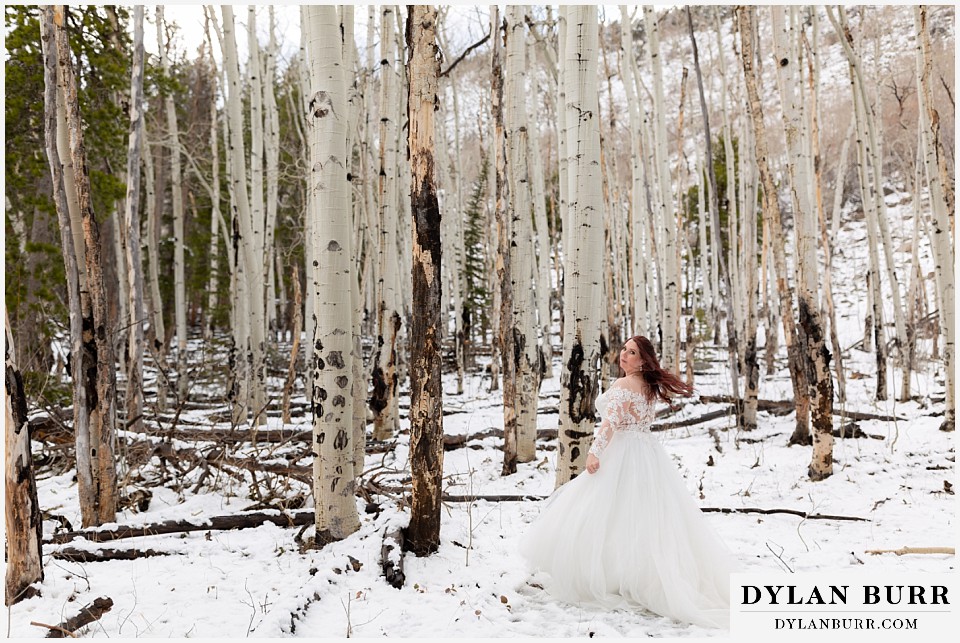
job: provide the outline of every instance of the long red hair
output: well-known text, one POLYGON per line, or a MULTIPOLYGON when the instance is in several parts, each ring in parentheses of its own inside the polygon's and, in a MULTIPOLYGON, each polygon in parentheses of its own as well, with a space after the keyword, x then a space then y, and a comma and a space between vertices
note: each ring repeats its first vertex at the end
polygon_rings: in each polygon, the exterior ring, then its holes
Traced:
POLYGON ((638 335, 629 339, 637 345, 643 364, 641 375, 647 386, 649 396, 658 398, 664 402, 670 404, 672 395, 681 395, 688 396, 693 394, 693 387, 688 384, 670 372, 665 370, 661 367, 652 343, 648 338, 638 335))

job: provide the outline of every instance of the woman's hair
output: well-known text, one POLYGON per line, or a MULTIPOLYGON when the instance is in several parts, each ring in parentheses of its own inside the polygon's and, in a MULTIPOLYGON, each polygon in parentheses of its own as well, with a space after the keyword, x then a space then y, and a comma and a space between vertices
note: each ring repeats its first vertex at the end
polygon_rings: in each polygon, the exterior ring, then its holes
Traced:
POLYGON ((639 335, 630 338, 638 347, 643 364, 642 370, 640 374, 647 385, 652 397, 658 397, 666 403, 671 404, 671 395, 681 395, 688 396, 693 394, 693 387, 661 367, 652 343, 648 338, 639 335))

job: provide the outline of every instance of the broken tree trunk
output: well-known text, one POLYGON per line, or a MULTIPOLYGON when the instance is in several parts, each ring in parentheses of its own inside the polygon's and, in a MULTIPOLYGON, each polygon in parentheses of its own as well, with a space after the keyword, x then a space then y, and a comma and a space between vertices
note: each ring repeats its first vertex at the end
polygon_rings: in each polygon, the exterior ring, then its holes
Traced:
POLYGON ((86 606, 80 610, 79 614, 56 626, 45 625, 34 622, 30 623, 51 629, 46 638, 63 638, 67 636, 75 638, 74 632, 87 625, 101 618, 104 614, 112 609, 113 605, 112 599, 108 597, 101 597, 96 599, 92 604, 86 606))
POLYGON ((404 535, 402 529, 397 528, 390 531, 384 530, 383 543, 381 550, 381 565, 385 580, 396 589, 401 589, 405 580, 403 568, 403 555, 404 535))

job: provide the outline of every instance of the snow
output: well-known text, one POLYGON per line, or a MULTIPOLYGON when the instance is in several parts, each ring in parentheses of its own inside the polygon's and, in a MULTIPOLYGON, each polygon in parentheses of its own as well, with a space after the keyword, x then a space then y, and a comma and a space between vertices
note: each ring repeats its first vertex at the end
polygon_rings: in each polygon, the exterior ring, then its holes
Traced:
MULTIPOLYGON (((104 637, 285 637, 289 636, 492 637, 512 636, 715 637, 723 634, 646 613, 581 609, 552 600, 515 551, 517 539, 538 512, 538 501, 449 503, 443 507, 440 551, 426 558, 405 557, 405 587, 395 590, 380 576, 382 533, 408 519, 391 501, 382 497, 379 514, 364 514, 365 501, 358 499, 362 528, 344 541, 301 553, 296 540, 298 529, 266 525, 253 529, 162 535, 98 544, 79 539, 62 546, 46 545, 42 596, 25 600, 9 611, 11 637, 40 637, 46 633, 30 621, 58 624, 100 595, 113 598, 114 608, 87 629, 88 635, 104 637), (95 551, 104 548, 154 549, 169 555, 126 561, 78 563, 52 559, 52 552, 67 546, 95 551)), ((953 556, 871 556, 865 550, 952 544, 957 501, 943 486, 954 477, 953 436, 937 431, 943 413, 942 387, 929 366, 915 377, 919 401, 873 403, 873 376, 848 380, 848 410, 897 415, 898 422, 858 421, 863 432, 881 437, 836 440, 834 476, 816 484, 806 479, 810 448, 785 446, 793 427, 793 415, 777 417, 761 412, 757 431, 737 434, 728 418, 658 433, 693 495, 706 507, 784 508, 866 518, 863 522, 806 519, 789 514, 705 514, 748 572, 811 571, 954 572, 953 556), (707 433, 716 428, 717 442, 707 433)), ((540 442, 536 461, 519 465, 517 473, 502 478, 498 439, 485 438, 478 449, 463 448, 444 454, 445 491, 452 494, 550 494, 554 482, 555 441, 540 442)), ((178 486, 154 487, 149 510, 139 515, 124 510, 117 522, 126 525, 236 513, 250 505, 248 485, 237 481, 193 492, 196 470, 178 486)), ((464 395, 456 396, 454 374, 444 380, 446 410, 445 433, 462 434, 502 426, 501 394, 488 392, 489 378, 467 377, 464 395)), ((40 506, 80 525, 75 485, 69 473, 39 480, 40 506)), ((705 348, 699 356, 712 370, 697 377, 700 395, 725 392, 722 353, 705 348)), ((388 467, 395 484, 407 474, 407 435, 400 435, 394 454, 368 454, 366 468, 388 467)), ((772 379, 762 379, 762 399, 786 399, 792 395, 784 367, 772 379)), ((556 408, 560 383, 556 377, 543 383, 540 408, 556 408)), ((853 350, 847 358, 848 372, 871 372, 872 356, 853 350)), ((694 403, 684 406, 678 417, 697 416, 721 407, 715 404, 694 403)), ((539 428, 556 428, 556 412, 538 415, 539 428)), ((184 421, 203 425, 205 411, 186 411, 184 421)), ((860 333, 855 317, 842 332, 846 342, 860 333)), ((293 429, 306 429, 306 418, 296 418, 293 429)), ((47 520, 44 532, 49 535, 58 523, 47 520)), ((293 492, 304 486, 292 481, 293 492)))
MULTIPOLYGON (((581 609, 552 600, 517 555, 517 539, 539 512, 538 501, 447 503, 443 508, 440 549, 432 557, 405 557, 403 589, 393 589, 380 575, 382 535, 408 519, 391 498, 374 496, 382 511, 365 514, 366 501, 356 499, 362 527, 356 534, 318 550, 299 550, 299 529, 271 525, 236 531, 201 531, 96 543, 80 539, 65 545, 45 545, 42 596, 27 599, 4 612, 9 637, 43 637, 47 630, 30 622, 59 624, 101 595, 113 598, 114 608, 85 630, 87 636, 118 638, 323 637, 651 637, 715 638, 724 634, 642 612, 581 609), (167 555, 127 561, 75 563, 51 557, 66 546, 87 550, 149 548, 167 555)), ((944 409, 943 363, 921 359, 910 402, 896 401, 900 374, 890 365, 888 401, 875 402, 875 357, 851 347, 844 354, 848 388, 845 410, 898 417, 896 421, 862 420, 855 422, 869 437, 836 440, 834 475, 820 483, 808 480, 809 447, 787 446, 795 418, 761 412, 755 432, 737 432, 726 417, 658 434, 692 494, 704 507, 777 508, 864 518, 860 521, 816 520, 785 514, 704 514, 748 572, 956 572, 953 555, 867 555, 866 550, 955 544, 957 500, 946 484, 956 481, 954 435, 938 431, 944 409)), ((233 514, 256 504, 248 474, 243 481, 216 471, 195 491, 199 469, 182 475, 153 455, 145 475, 166 479, 162 487, 135 482, 154 493, 148 509, 140 514, 128 508, 118 514, 117 524, 132 525, 233 514)), ((554 487, 555 440, 538 442, 537 460, 519 465, 517 473, 501 477, 500 439, 488 438, 444 455, 445 492, 458 495, 515 494, 548 495, 554 487)), ((846 350, 861 339, 867 298, 861 282, 867 260, 865 228, 845 210, 834 265, 840 343, 846 350)), ((474 372, 464 381, 464 393, 457 396, 453 373, 444 375, 444 398, 446 434, 471 434, 502 425, 501 393, 488 391, 490 378, 474 372)), ((41 508, 80 527, 79 505, 73 471, 38 479, 41 508)), ((394 452, 367 455, 366 473, 386 485, 399 485, 409 474, 407 420, 403 419, 394 452)), ((727 394, 725 354, 707 345, 698 354, 697 394, 727 394)), ((899 194, 887 197, 894 248, 912 239, 912 201, 899 194)), ((310 466, 310 457, 297 457, 302 445, 238 446, 233 455, 310 466)), ((774 377, 761 376, 760 398, 773 401, 792 398, 782 340, 774 377)), ((538 428, 556 428, 560 362, 556 360, 556 377, 543 383, 538 428)), ((259 486, 289 497, 310 491, 302 482, 273 476, 259 486)), ((209 417, 212 409, 187 409, 179 421, 191 427, 225 428, 209 417)), ((685 404, 676 418, 697 417, 723 407, 693 400, 685 404)), ((845 78, 844 62, 833 52, 824 62, 824 77, 845 78)), ((270 417, 268 428, 309 429, 309 417, 295 417, 292 426, 270 417)), ((921 234, 920 259, 924 276, 933 270, 928 240, 921 234)), ((910 252, 894 252, 903 289, 910 252)), ((61 527, 55 518, 44 521, 45 537, 61 527)), ((193 392, 216 397, 223 391, 198 385, 193 392)), ((902 52, 909 40, 903 33, 890 31, 902 52)), ((892 320, 892 298, 883 296, 886 320, 892 320)), ((919 354, 928 356, 932 342, 922 339, 919 354)), ((931 279, 927 285, 931 309, 936 308, 931 279)), ((679 69, 666 68, 665 77, 679 79, 679 69)), ((707 38, 700 46, 712 52, 716 41, 707 38)), ((197 444, 181 441, 176 448, 195 448, 197 444)), ((302 390, 293 402, 305 403, 302 390)), ((733 36, 724 34, 725 50, 733 36)))

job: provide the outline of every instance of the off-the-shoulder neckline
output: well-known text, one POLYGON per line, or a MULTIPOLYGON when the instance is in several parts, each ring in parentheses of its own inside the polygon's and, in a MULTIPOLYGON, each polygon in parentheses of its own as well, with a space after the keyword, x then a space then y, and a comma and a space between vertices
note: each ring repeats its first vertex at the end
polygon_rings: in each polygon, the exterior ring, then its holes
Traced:
POLYGON ((646 396, 642 392, 633 390, 622 386, 617 386, 614 384, 609 387, 604 393, 609 393, 613 391, 623 391, 634 394, 642 399, 647 400, 646 396))

